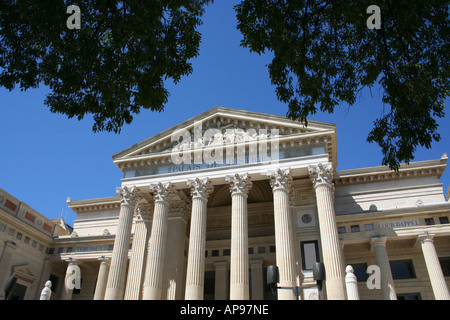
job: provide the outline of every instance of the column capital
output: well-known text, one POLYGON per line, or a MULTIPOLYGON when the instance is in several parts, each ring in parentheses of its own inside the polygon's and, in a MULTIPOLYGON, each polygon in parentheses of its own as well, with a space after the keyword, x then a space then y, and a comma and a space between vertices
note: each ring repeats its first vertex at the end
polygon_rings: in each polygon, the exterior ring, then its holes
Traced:
POLYGON ((323 184, 327 184, 331 186, 334 184, 332 183, 333 177, 333 172, 332 165, 329 163, 325 164, 319 163, 316 165, 311 165, 308 167, 308 171, 312 182, 314 187, 316 187, 319 185, 323 184))
POLYGON ((271 171, 267 173, 267 175, 270 179, 270 184, 272 188, 273 191, 281 189, 281 190, 285 190, 289 192, 291 190, 292 182, 292 173, 290 169, 281 169, 279 168, 274 171, 271 171))
POLYGON ((111 258, 103 256, 99 256, 97 260, 98 260, 102 263, 110 264, 111 260, 111 258))
POLYGON ((250 180, 250 176, 246 173, 241 175, 237 173, 233 175, 227 175, 225 179, 226 181, 230 186, 230 191, 232 195, 240 193, 241 194, 245 194, 243 195, 247 196, 253 184, 250 180))
POLYGON ((204 199, 206 202, 208 197, 211 194, 214 189, 209 178, 196 178, 194 179, 190 179, 187 181, 187 185, 191 188, 191 195, 193 199, 195 198, 199 198, 204 199))
POLYGON ((372 237, 374 238, 370 238, 371 248, 379 246, 381 246, 385 247, 386 245, 387 237, 372 237))
POLYGON ((433 243, 433 241, 435 234, 430 233, 427 231, 423 233, 417 235, 417 241, 421 242, 419 243, 429 242, 433 243))
POLYGON ((150 184, 150 189, 153 195, 155 203, 158 202, 164 202, 168 203, 173 195, 174 191, 174 187, 173 187, 172 183, 168 182, 162 183, 163 182, 159 182, 155 184, 150 184))
POLYGON ((134 206, 137 194, 137 188, 134 186, 129 187, 125 186, 121 187, 116 188, 116 192, 121 198, 121 205, 127 205, 134 206))

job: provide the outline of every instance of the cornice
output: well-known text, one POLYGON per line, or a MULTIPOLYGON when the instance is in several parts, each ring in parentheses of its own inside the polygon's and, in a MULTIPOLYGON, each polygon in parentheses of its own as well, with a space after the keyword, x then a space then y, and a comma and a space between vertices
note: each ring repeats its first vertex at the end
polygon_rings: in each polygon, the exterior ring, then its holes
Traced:
POLYGON ((358 183, 375 182, 385 181, 389 180, 425 176, 436 176, 440 178, 445 170, 448 157, 447 154, 443 154, 443 156, 439 159, 413 162, 401 165, 399 171, 393 171, 387 166, 382 166, 343 170, 337 171, 335 174, 334 181, 335 185, 345 185, 358 183))
POLYGON ((96 198, 90 199, 78 200, 72 201, 69 197, 67 200, 68 207, 72 210, 77 213, 97 211, 112 210, 116 210, 120 209, 121 201, 121 197, 117 196, 111 196, 113 197, 96 198))
POLYGON ((336 215, 336 223, 347 223, 359 221, 367 221, 397 218, 401 217, 402 218, 413 216, 423 215, 438 214, 448 214, 450 211, 450 203, 444 203, 440 204, 432 205, 420 207, 410 207, 406 208, 394 209, 378 211, 366 211, 355 213, 342 214, 336 215))

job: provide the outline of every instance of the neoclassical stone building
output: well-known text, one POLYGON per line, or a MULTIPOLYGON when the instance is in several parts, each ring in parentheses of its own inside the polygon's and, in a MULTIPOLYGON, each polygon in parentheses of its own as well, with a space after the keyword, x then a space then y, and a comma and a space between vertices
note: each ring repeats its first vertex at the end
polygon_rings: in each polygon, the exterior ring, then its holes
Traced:
POLYGON ((51 299, 98 299, 117 300, 162 299, 166 300, 237 299, 352 299, 355 287, 359 299, 450 299, 448 288, 450 280, 450 205, 439 180, 446 166, 447 156, 434 160, 411 163, 394 172, 383 166, 339 171, 337 164, 336 126, 332 124, 309 121, 308 127, 280 116, 216 107, 197 116, 113 155, 113 161, 124 174, 116 196, 102 198, 67 201, 69 208, 77 214, 72 233, 53 237, 40 284, 51 278, 57 279, 51 299), (269 265, 278 265, 280 280, 274 295, 266 284, 266 270, 269 265), (323 290, 317 290, 311 267, 318 261, 324 263, 326 274, 323 290), (74 275, 73 268, 79 269, 81 288, 69 288, 64 281, 74 275), (353 274, 357 277, 351 290, 346 281, 353 274))

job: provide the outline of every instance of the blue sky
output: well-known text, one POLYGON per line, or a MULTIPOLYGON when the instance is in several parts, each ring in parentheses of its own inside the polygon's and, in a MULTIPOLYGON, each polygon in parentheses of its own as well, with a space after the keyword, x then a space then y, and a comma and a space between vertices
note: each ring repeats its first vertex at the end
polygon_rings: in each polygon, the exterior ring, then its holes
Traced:
MULTIPOLYGON (((51 113, 43 103, 48 90, 44 88, 22 92, 15 90, 10 92, 0 87, 1 124, 0 129, 0 166, 1 170, 0 187, 49 218, 67 217, 67 222, 72 225, 76 215, 67 207, 66 198, 70 197, 75 200, 115 195, 115 190, 121 183, 122 173, 112 162, 111 155, 211 108, 219 106, 280 115, 286 115, 287 107, 276 99, 275 89, 271 84, 266 66, 270 61, 270 56, 259 56, 240 46, 242 36, 236 28, 236 18, 232 7, 238 2, 227 0, 217 0, 206 11, 203 24, 199 30, 203 34, 199 57, 193 61, 194 72, 176 85, 168 86, 171 95, 163 113, 144 111, 137 115, 132 123, 123 127, 121 134, 92 132, 93 120, 88 117, 81 121, 51 113)), ((316 114, 309 119, 337 124, 338 170, 381 165, 382 158, 381 149, 376 145, 366 143, 367 136, 373 126, 373 121, 382 114, 381 90, 364 91, 357 103, 350 108, 346 106, 339 108, 332 114, 316 114)), ((417 149, 415 161, 438 159, 445 153, 450 153, 450 129, 447 119, 440 119, 441 142, 432 144, 432 149, 417 149)), ((445 192, 450 184, 450 168, 441 178, 445 192)), ((445 110, 450 113, 448 105, 445 110)))

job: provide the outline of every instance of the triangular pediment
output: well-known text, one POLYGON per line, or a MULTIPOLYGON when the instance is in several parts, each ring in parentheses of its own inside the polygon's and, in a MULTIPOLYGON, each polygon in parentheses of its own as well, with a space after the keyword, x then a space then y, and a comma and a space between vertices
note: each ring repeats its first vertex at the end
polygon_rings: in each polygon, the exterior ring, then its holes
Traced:
POLYGON ((23 265, 20 265, 13 267, 13 276, 14 276, 23 280, 32 283, 36 278, 37 280, 38 275, 36 271, 31 265, 27 264, 23 265))
POLYGON ((163 163, 169 163, 171 159, 170 155, 175 151, 180 151, 183 147, 182 142, 187 140, 182 138, 179 142, 174 137, 179 137, 182 131, 187 137, 192 149, 200 147, 210 147, 219 141, 224 148, 231 143, 247 143, 253 139, 258 139, 263 135, 268 139, 276 132, 280 147, 320 144, 324 145, 329 157, 329 161, 335 164, 336 160, 336 128, 334 124, 314 121, 308 121, 307 127, 301 122, 291 120, 283 116, 219 107, 215 107, 149 138, 113 155, 114 163, 124 172, 131 168, 146 167, 163 163), (220 132, 220 141, 211 136, 211 132, 220 132), (201 141, 195 138, 201 136, 201 141))

